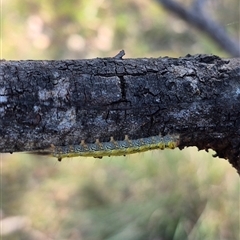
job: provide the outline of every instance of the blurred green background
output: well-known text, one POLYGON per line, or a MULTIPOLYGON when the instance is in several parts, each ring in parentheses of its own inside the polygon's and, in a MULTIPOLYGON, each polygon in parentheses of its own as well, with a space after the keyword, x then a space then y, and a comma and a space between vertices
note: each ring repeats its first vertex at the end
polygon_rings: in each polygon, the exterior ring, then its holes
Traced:
MULTIPOLYGON (((60 164, 56 159, 23 154, 0 154, 1 172, 1 205, 0 209, 1 225, 1 239, 18 240, 50 240, 55 239, 106 240, 185 240, 202 239, 235 240, 239 239, 240 183, 237 173, 226 160, 211 157, 213 152, 208 153, 192 148, 181 150, 173 150, 155 151, 122 157, 112 157, 100 159, 88 158, 76 158, 64 159, 60 164)), ((1 57, 7 59, 69 59, 103 57, 115 56, 122 48, 126 53, 126 57, 153 57, 166 56, 179 57, 187 54, 210 53, 225 57, 230 57, 208 37, 166 11, 156 1, 146 0, 72 0, 34 1, 4 0, 2 4, 2 48, 1 57)), ((218 21, 232 37, 239 38, 239 0, 234 0, 209 1, 207 8, 211 17, 218 21)), ((186 4, 191 1, 181 1, 186 4)))

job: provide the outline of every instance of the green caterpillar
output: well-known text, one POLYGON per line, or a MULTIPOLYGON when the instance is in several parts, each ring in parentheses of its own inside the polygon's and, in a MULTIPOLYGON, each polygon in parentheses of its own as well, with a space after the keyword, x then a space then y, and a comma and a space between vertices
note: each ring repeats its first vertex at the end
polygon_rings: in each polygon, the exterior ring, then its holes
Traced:
POLYGON ((75 157, 79 156, 101 158, 104 156, 118 156, 136 153, 156 149, 161 149, 168 148, 173 149, 178 146, 179 142, 179 137, 174 135, 168 135, 163 137, 159 135, 146 138, 143 138, 134 140, 130 140, 126 134, 125 139, 121 141, 117 141, 112 137, 110 138, 110 142, 101 142, 97 138, 95 143, 86 143, 83 139, 79 145, 61 146, 57 146, 51 145, 51 149, 48 149, 49 153, 54 157, 58 158, 60 162, 62 158, 71 157, 75 157))

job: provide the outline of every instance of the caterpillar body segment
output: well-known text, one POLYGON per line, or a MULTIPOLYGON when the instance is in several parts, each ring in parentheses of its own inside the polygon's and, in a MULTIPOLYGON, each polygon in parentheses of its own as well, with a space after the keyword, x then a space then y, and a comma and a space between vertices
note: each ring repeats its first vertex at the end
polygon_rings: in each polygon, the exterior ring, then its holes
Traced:
POLYGON ((57 157, 60 162, 62 158, 71 157, 75 157, 79 156, 88 157, 102 158, 104 156, 119 156, 141 152, 156 149, 162 149, 168 148, 173 149, 178 146, 179 140, 178 136, 174 135, 168 135, 163 137, 159 135, 146 138, 142 138, 133 140, 130 140, 126 134, 124 140, 118 141, 111 137, 109 142, 101 142, 97 138, 95 143, 86 143, 83 139, 79 145, 61 146, 51 146, 50 152, 53 157, 57 157))

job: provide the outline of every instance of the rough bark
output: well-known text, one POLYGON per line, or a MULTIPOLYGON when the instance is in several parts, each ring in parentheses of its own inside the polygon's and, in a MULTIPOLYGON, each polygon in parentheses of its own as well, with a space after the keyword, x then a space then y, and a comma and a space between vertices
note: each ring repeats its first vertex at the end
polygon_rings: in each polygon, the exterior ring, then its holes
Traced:
POLYGON ((1 61, 0 76, 0 152, 30 151, 48 148, 52 143, 56 146, 79 144, 82 139, 89 143, 94 142, 97 137, 102 141, 109 141, 111 136, 121 141, 126 133, 132 139, 157 135, 180 134, 180 148, 187 146, 196 146, 200 149, 213 149, 219 157, 228 159, 240 174, 240 59, 221 59, 217 56, 207 55, 187 56, 182 58, 132 59, 121 59, 121 57, 84 60, 43 61, 1 61))

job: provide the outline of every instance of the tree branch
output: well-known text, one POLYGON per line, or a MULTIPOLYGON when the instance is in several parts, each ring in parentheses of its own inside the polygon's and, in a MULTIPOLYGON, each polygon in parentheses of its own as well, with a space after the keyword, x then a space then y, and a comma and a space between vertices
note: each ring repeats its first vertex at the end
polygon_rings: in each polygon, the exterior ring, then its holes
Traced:
POLYGON ((235 41, 229 37, 224 28, 216 22, 211 19, 209 15, 204 14, 203 9, 202 11, 204 0, 203 2, 202 0, 200 5, 200 1, 194 2, 193 7, 194 8, 188 9, 184 7, 180 4, 174 1, 170 0, 158 0, 158 2, 162 4, 165 8, 172 12, 184 20, 198 29, 204 32, 212 38, 215 42, 219 44, 219 46, 234 57, 240 57, 240 47, 239 42, 235 41))
POLYGON ((108 142, 112 136, 117 140, 123 140, 125 134, 131 139, 155 136, 159 134, 163 136, 175 134, 180 136, 179 148, 181 149, 187 146, 196 146, 200 149, 214 149, 219 157, 227 158, 240 174, 240 59, 221 59, 217 56, 207 55, 189 56, 181 58, 134 59, 110 58, 83 60, 43 61, 0 61, 0 152, 32 151, 48 148, 52 143, 56 146, 64 146, 78 144, 83 140, 87 143, 93 143, 97 138, 102 142, 108 142))

